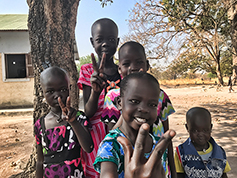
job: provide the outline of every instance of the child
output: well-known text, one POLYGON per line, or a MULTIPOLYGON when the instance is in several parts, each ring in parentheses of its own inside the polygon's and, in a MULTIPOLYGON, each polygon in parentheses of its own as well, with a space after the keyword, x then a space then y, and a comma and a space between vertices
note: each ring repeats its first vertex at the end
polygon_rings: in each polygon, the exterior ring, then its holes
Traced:
POLYGON ((103 109, 104 97, 106 93, 109 89, 119 87, 121 78, 118 72, 118 66, 114 63, 113 59, 113 55, 115 54, 119 41, 118 34, 118 28, 116 24, 111 19, 103 18, 98 20, 92 25, 91 32, 92 37, 90 38, 92 46, 93 46, 98 56, 98 63, 96 64, 93 54, 92 59, 93 64, 86 64, 81 67, 79 80, 78 81, 78 87, 83 90, 84 107, 85 113, 89 118, 92 125, 92 129, 90 130, 94 143, 94 149, 92 153, 88 154, 82 151, 82 161, 86 176, 90 178, 99 177, 99 174, 94 170, 93 165, 99 145, 107 133, 107 129, 104 123, 100 122, 101 113, 103 109))
MULTIPOLYGON (((118 102, 122 109, 122 113, 120 117, 123 121, 120 127, 110 131, 108 135, 106 135, 105 139, 101 142, 94 165, 96 171, 100 172, 101 177, 117 177, 121 178, 124 177, 124 152, 122 147, 117 140, 118 136, 126 137, 131 143, 134 147, 138 132, 141 125, 145 123, 149 124, 150 126, 156 121, 157 117, 157 110, 159 98, 160 90, 159 84, 157 80, 151 75, 147 73, 141 72, 137 72, 129 75, 124 78, 121 83, 120 93, 121 97, 118 102)), ((145 139, 145 145, 144 150, 146 157, 148 157, 156 145, 159 138, 151 135, 145 139)))
POLYGON ((206 177, 214 178, 212 177, 219 178, 226 178, 227 176, 226 172, 230 171, 231 169, 227 161, 225 152, 222 147, 218 146, 217 144, 211 136, 212 127, 211 120, 211 116, 210 112, 206 109, 201 107, 194 107, 189 110, 186 114, 186 120, 187 124, 185 125, 187 130, 189 134, 189 138, 182 144, 176 148, 175 156, 175 160, 176 170, 178 174, 178 178, 184 177, 189 178, 200 178, 206 177))
POLYGON ((229 92, 230 94, 232 90, 234 92, 233 88, 232 87, 232 80, 230 75, 229 77, 228 84, 229 88, 229 92))
POLYGON ((51 178, 58 177, 62 178, 73 177, 84 177, 84 175, 80 159, 80 152, 81 146, 86 152, 91 152, 93 148, 93 142, 90 134, 86 127, 89 124, 83 112, 74 109, 70 107, 69 88, 69 78, 65 71, 58 67, 49 67, 41 73, 40 80, 46 102, 50 105, 51 108, 49 113, 35 122, 34 131, 37 144, 37 153, 36 176, 38 178, 51 178))
MULTIPOLYGON (((119 52, 119 72, 123 78, 130 73, 138 72, 141 70, 145 72, 148 70, 149 66, 148 60, 146 58, 145 49, 139 42, 130 41, 125 43, 120 47, 119 52)), ((174 112, 174 109, 168 96, 161 88, 159 98, 159 102, 157 110, 158 115, 157 119, 153 125, 153 130, 152 132, 154 136, 160 137, 169 129, 168 125, 168 116, 174 112)), ((121 125, 121 120, 118 121, 120 114, 119 108, 116 105, 116 101, 120 94, 120 88, 114 89, 109 91, 106 95, 104 105, 104 109, 102 115, 101 120, 107 124, 108 124, 110 129, 114 126, 114 128, 121 125), (117 123, 115 127, 115 123, 117 123)), ((173 148, 171 143, 168 148, 168 159, 169 161, 165 161, 164 164, 166 175, 170 174, 167 167, 167 162, 168 162, 171 170, 172 177, 176 176, 173 154, 173 148)))

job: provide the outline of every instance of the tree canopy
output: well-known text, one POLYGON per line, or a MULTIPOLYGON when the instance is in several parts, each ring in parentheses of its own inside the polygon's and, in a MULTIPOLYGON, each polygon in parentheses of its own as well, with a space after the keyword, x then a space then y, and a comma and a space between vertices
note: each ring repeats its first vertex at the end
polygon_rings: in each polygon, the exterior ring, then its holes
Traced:
POLYGON ((130 35, 131 37, 140 42, 139 39, 144 39, 140 41, 147 48, 149 48, 148 55, 151 55, 150 58, 158 59, 165 58, 173 58, 186 59, 191 58, 195 60, 211 60, 215 67, 215 71, 219 80, 219 84, 223 84, 222 73, 220 67, 220 62, 222 53, 228 50, 231 43, 231 39, 229 31, 230 29, 227 12, 229 8, 224 2, 224 0, 148 0, 140 0, 131 11, 129 20, 132 31, 130 35))

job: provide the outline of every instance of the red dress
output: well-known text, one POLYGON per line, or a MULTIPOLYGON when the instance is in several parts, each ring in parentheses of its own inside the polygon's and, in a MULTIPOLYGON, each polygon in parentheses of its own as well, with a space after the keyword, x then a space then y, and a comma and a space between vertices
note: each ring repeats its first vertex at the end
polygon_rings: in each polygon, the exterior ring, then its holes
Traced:
MULTIPOLYGON (((95 160, 98 148, 100 143, 104 138, 107 133, 106 125, 102 122, 100 120, 103 109, 104 99, 106 90, 104 89, 101 93, 99 97, 97 110, 93 117, 89 118, 92 127, 90 130, 91 135, 94 143, 94 148, 92 152, 90 153, 86 153, 86 152, 82 150, 81 153, 82 164, 84 169, 85 177, 92 178, 99 178, 99 174, 94 170, 93 165, 93 164, 95 160)), ((94 71, 93 69, 93 65, 91 64, 85 64, 81 66, 80 75, 79 79, 77 83, 78 87, 82 90, 83 88, 82 84, 89 86, 91 86, 90 79, 91 76, 94 71)), ((118 85, 121 79, 119 73, 116 74, 117 81, 119 80, 118 85)), ((110 89, 112 87, 106 87, 110 89)), ((110 79, 107 80, 111 81, 110 79)))

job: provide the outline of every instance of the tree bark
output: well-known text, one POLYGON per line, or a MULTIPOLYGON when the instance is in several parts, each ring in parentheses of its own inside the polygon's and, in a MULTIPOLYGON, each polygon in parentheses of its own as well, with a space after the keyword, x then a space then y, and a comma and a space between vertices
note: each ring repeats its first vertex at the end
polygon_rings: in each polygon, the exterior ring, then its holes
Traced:
POLYGON ((218 85, 223 86, 223 84, 224 84, 222 75, 220 65, 220 59, 217 59, 216 66, 216 70, 218 81, 218 85))
POLYGON ((237 2, 236 0, 232 0, 231 3, 232 3, 232 7, 229 9, 228 13, 229 19, 231 23, 231 37, 233 48, 233 56, 232 54, 233 60, 232 58, 233 62, 233 73, 231 79, 232 77, 232 85, 234 85, 236 83, 237 79, 237 2))
MULTIPOLYGON (((79 96, 79 92, 78 88, 76 84, 78 79, 78 74, 75 62, 74 61, 74 52, 75 30, 78 6, 79 4, 79 0, 27 0, 29 7, 29 11, 28 24, 29 34, 31 49, 31 56, 34 68, 34 112, 33 114, 34 122, 47 113, 49 109, 49 106, 43 102, 43 94, 42 89, 40 85, 40 73, 45 69, 51 66, 58 66, 66 70, 70 77, 70 92, 72 107, 78 109, 79 96)), ((34 147, 33 152, 25 169, 23 173, 17 175, 16 177, 35 177, 34 175, 36 163, 36 150, 34 147)))

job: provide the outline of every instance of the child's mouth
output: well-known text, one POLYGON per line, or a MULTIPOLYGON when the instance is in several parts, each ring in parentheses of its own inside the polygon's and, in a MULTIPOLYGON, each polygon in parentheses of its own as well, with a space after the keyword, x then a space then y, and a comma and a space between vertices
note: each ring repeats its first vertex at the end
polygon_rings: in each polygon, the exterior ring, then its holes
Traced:
POLYGON ((146 123, 147 122, 146 119, 141 118, 137 117, 135 117, 135 121, 136 120, 140 123, 146 123))

